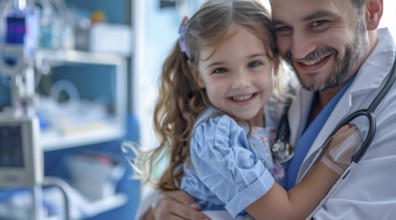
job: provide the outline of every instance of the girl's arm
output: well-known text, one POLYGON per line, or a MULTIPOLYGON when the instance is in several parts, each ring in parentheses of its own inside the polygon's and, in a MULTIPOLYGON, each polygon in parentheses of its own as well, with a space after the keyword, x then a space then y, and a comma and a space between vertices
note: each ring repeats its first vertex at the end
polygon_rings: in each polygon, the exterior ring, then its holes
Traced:
POLYGON ((266 194, 246 208, 246 211, 256 219, 269 219, 273 220, 284 219, 305 219, 315 208, 325 196, 331 187, 337 180, 340 175, 329 168, 320 161, 311 172, 297 185, 288 192, 276 182, 273 186, 266 194))
MULTIPOLYGON (((284 219, 305 219, 316 207, 325 196, 336 181, 338 180, 340 173, 334 170, 333 166, 329 167, 321 160, 302 181, 288 192, 278 184, 274 184, 270 190, 264 195, 246 208, 246 211, 256 219, 269 219, 273 220, 284 219)), ((357 131, 355 128, 349 128, 345 126, 337 133, 324 157, 330 160, 338 167, 342 170, 346 169, 348 164, 339 163, 338 161, 333 158, 331 154, 340 143, 353 133, 357 131)), ((356 147, 357 143, 352 146, 348 146, 351 150, 342 151, 341 158, 351 158, 356 147)))

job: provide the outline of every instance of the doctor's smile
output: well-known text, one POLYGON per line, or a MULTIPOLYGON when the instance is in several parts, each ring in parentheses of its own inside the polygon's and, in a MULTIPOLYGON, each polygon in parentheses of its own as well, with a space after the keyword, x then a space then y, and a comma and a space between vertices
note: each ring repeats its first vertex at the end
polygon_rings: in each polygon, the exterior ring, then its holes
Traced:
POLYGON ((331 63, 327 63, 332 61, 329 59, 336 60, 335 58, 333 59, 331 58, 335 57, 336 53, 334 49, 327 49, 324 51, 317 51, 313 52, 309 55, 304 58, 300 59, 293 56, 291 52, 287 54, 287 58, 288 62, 294 65, 294 68, 298 68, 302 71, 308 72, 307 73, 321 70, 326 64, 331 65, 331 63))

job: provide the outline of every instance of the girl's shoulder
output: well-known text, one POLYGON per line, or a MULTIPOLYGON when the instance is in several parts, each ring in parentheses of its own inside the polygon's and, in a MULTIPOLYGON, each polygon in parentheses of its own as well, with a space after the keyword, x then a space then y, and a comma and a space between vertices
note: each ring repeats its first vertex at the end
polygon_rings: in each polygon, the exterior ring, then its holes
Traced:
POLYGON ((199 134, 203 133, 208 135, 213 134, 217 134, 222 133, 225 135, 231 133, 244 131, 248 128, 238 123, 232 118, 228 115, 221 111, 212 107, 207 108, 200 116, 194 126, 193 134, 199 134))
POLYGON ((223 152, 221 155, 229 150, 230 147, 239 146, 244 146, 245 149, 249 145, 249 141, 247 136, 248 132, 248 127, 244 128, 243 125, 238 124, 233 118, 226 114, 222 112, 212 108, 205 111, 198 119, 191 136, 190 143, 190 151, 191 155, 199 155, 199 157, 210 154, 214 152, 223 152))

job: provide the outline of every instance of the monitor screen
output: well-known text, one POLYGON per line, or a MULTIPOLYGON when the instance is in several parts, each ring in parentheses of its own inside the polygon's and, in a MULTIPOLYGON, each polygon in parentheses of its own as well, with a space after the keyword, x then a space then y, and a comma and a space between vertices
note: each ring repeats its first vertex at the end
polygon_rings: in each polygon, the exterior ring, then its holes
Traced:
POLYGON ((15 168, 20 168, 24 167, 23 152, 23 146, 22 129, 20 125, 9 125, 5 126, 0 124, 0 168, 4 167, 15 168))

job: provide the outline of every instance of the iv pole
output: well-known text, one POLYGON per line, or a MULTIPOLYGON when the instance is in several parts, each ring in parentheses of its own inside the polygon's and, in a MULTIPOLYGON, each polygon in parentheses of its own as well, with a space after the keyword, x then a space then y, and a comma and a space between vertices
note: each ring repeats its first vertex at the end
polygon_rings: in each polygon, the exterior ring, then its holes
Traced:
MULTIPOLYGON (((25 42, 27 37, 23 35, 24 40, 23 44, 15 44, 6 42, 6 44, 1 46, 1 53, 3 56, 0 65, 1 72, 7 74, 11 77, 11 101, 12 105, 11 108, 2 113, 10 116, 10 118, 28 117, 35 121, 34 103, 33 103, 35 91, 34 72, 33 63, 34 55, 29 56, 26 50, 31 48, 26 48, 25 42)), ((41 204, 43 200, 43 193, 40 180, 43 178, 34 179, 29 187, 32 193, 32 218, 35 220, 44 219, 44 216, 41 204)), ((23 15, 27 8, 27 4, 26 0, 15 0, 14 5, 15 13, 21 14, 16 16, 21 16, 23 20, 23 15)), ((42 163, 42 161, 33 161, 35 166, 42 163)), ((25 13, 24 21, 27 27, 27 17, 25 13)), ((39 169, 42 169, 42 166, 38 166, 39 169)), ((42 149, 32 149, 33 151, 42 149)), ((10 24, 7 23, 7 29, 10 24)), ((16 17, 17 20, 20 17, 16 17)))
MULTIPOLYGON (((14 0, 14 11, 11 16, 16 20, 7 21, 7 31, 11 31, 9 25, 15 25, 16 29, 20 27, 18 22, 23 21, 23 28, 18 30, 23 30, 27 32, 21 31, 7 39, 5 44, 0 45, 0 67, 1 73, 11 77, 11 108, 4 110, 0 115, 11 120, 20 121, 22 117, 28 120, 37 121, 34 106, 35 94, 34 63, 39 33, 39 16, 34 8, 28 8, 28 4, 27 0, 14 0), (31 31, 36 33, 29 33, 26 31, 31 31)), ((32 209, 31 218, 34 220, 40 220, 44 219, 44 213, 42 208, 43 194, 43 190, 42 186, 48 186, 57 187, 60 189, 65 201, 65 219, 69 220, 69 203, 65 188, 56 181, 49 179, 44 181, 43 166, 43 160, 41 156, 36 156, 29 155, 31 164, 25 164, 25 166, 33 166, 36 168, 29 170, 35 174, 28 174, 27 181, 18 185, 26 186, 32 191, 32 209)), ((39 141, 39 135, 34 135, 39 133, 39 126, 31 126, 30 132, 33 139, 32 142, 39 143, 28 145, 36 149, 29 149, 38 155, 43 153, 39 141)), ((32 123, 34 125, 38 123, 32 123)))

